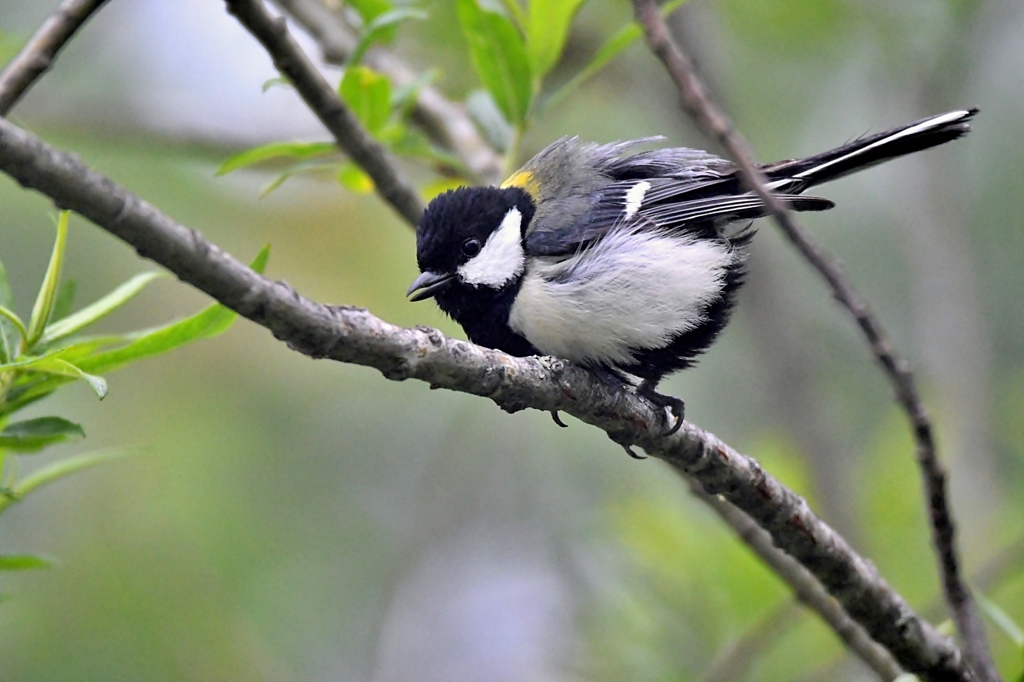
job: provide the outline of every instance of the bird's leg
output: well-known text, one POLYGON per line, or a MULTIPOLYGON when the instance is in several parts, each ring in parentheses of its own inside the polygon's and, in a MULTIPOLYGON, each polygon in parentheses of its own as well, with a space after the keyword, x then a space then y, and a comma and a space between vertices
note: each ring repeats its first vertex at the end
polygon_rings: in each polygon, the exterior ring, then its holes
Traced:
POLYGON ((681 399, 671 396, 667 396, 656 392, 657 380, 644 379, 636 389, 636 394, 646 399, 658 407, 663 409, 667 408, 674 419, 670 426, 662 435, 666 437, 675 434, 683 424, 685 413, 685 404, 681 399))
POLYGON ((629 382, 624 376, 615 370, 599 365, 587 366, 588 371, 598 379, 606 386, 616 392, 623 390, 629 382))

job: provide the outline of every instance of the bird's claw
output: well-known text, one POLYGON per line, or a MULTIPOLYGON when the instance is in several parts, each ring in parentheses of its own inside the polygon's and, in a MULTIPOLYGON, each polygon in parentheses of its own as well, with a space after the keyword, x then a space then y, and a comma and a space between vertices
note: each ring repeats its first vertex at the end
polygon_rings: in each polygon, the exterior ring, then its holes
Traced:
POLYGON ((678 432, 684 422, 685 414, 685 405, 684 401, 673 396, 669 396, 658 393, 654 390, 654 386, 646 381, 642 381, 637 389, 637 394, 663 410, 667 410, 671 417, 665 416, 669 426, 661 433, 661 437, 668 437, 678 432))
POLYGON ((637 460, 644 460, 648 458, 645 456, 639 455, 634 452, 630 445, 623 444, 619 443, 624 450, 632 459, 637 460))
POLYGON ((550 414, 555 424, 562 428, 568 428, 568 425, 564 423, 561 419, 559 415, 559 410, 551 410, 550 414))

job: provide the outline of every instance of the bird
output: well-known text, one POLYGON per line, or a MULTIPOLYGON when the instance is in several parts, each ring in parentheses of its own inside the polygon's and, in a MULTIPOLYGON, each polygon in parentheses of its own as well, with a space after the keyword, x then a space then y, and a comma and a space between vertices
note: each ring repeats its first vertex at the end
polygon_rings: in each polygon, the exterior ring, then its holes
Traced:
MULTIPOLYGON (((443 312, 459 323, 472 342, 516 356, 550 355, 586 368, 617 389, 630 389, 666 412, 665 436, 676 432, 684 420, 683 400, 656 392, 663 377, 692 366, 726 326, 745 276, 753 220, 768 213, 760 198, 748 190, 735 164, 707 152, 684 147, 634 151, 637 146, 656 143, 659 137, 600 144, 564 136, 541 151, 499 186, 469 186, 446 191, 429 202, 416 228, 416 257, 420 273, 405 294, 414 302, 432 298, 443 312)), ((968 108, 926 118, 876 134, 864 136, 818 155, 759 165, 769 191, 792 211, 824 211, 835 206, 829 199, 802 194, 808 189, 895 158, 947 143, 968 133, 977 109, 968 108)))

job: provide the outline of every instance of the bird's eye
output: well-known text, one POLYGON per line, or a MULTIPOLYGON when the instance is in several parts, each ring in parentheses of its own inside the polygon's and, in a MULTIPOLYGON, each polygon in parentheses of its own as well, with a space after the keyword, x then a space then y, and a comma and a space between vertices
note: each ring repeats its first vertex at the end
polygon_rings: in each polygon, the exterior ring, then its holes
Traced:
POLYGON ((481 250, 481 242, 475 238, 470 238, 463 242, 462 249, 463 253, 468 257, 475 257, 481 250))

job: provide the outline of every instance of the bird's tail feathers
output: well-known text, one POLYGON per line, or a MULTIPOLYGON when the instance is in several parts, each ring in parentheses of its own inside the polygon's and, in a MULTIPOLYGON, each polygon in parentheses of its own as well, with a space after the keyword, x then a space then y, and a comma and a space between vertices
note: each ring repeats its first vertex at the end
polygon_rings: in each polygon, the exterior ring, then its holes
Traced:
POLYGON ((775 191, 797 192, 895 158, 927 149, 957 139, 970 131, 969 121, 979 112, 977 108, 949 112, 928 118, 881 133, 864 137, 832 150, 807 158, 773 164, 763 169, 769 181, 769 187, 775 191))

